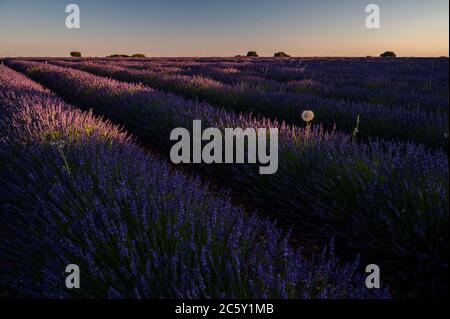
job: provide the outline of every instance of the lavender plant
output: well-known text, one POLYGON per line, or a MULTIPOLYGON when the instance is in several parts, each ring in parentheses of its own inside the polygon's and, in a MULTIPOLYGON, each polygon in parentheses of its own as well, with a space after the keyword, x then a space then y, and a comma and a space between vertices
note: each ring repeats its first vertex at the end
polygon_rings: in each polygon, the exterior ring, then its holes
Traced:
MULTIPOLYGON (((169 73, 163 73, 145 69, 130 69, 113 64, 81 63, 71 63, 56 61, 56 64, 73 67, 99 75, 111 77, 124 81, 144 83, 154 88, 173 92, 188 98, 199 99, 215 105, 225 107, 238 112, 250 112, 293 124, 301 125, 297 115, 299 109, 311 108, 317 118, 327 129, 336 125, 339 130, 351 133, 358 114, 366 119, 365 126, 361 128, 359 137, 364 139, 379 137, 389 139, 401 139, 407 141, 416 141, 432 147, 447 148, 447 140, 444 135, 448 130, 448 107, 442 112, 435 112, 412 105, 383 105, 376 101, 372 103, 341 97, 336 97, 310 92, 293 93, 283 89, 274 90, 265 88, 264 85, 253 85, 247 81, 229 85, 200 75, 188 76, 169 73), (420 127, 415 123, 428 123, 420 127)), ((439 104, 448 106, 448 96, 439 104)), ((339 88, 339 92, 345 92, 345 88, 339 88)))
POLYGON ((0 66, 0 181, 2 188, 0 195, 0 288, 13 296, 41 298, 365 298, 370 297, 385 298, 389 296, 386 289, 373 292, 364 288, 364 278, 356 272, 357 262, 340 265, 330 249, 306 259, 288 245, 289 238, 270 222, 245 213, 242 209, 233 207, 225 194, 213 194, 197 179, 169 169, 165 162, 137 147, 130 136, 109 122, 74 108, 40 86, 4 66, 0 66), (81 269, 81 289, 65 288, 65 266, 76 263, 81 269))
POLYGON ((448 281, 448 157, 440 151, 428 151, 424 147, 409 143, 378 141, 360 144, 352 142, 351 136, 335 132, 327 133, 317 126, 305 130, 270 121, 232 113, 206 104, 188 100, 139 85, 129 84, 95 76, 80 71, 29 62, 9 62, 13 66, 22 70, 81 107, 93 106, 96 112, 107 117, 116 123, 125 126, 144 143, 168 153, 170 131, 176 127, 191 127, 193 119, 200 119, 209 127, 278 127, 280 131, 279 170, 275 176, 268 177, 260 176, 255 165, 207 165, 199 167, 202 172, 222 181, 231 187, 242 196, 249 197, 260 209, 272 212, 278 220, 299 229, 303 239, 316 243, 324 243, 334 236, 339 250, 350 254, 358 252, 367 260, 376 259, 394 282, 412 283, 411 289, 418 293, 447 294, 448 290, 445 286, 448 281))

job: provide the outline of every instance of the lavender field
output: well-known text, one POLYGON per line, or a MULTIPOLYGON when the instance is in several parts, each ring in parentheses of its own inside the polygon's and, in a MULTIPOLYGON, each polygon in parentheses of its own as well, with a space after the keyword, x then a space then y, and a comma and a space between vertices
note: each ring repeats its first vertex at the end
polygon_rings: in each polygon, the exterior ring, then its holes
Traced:
POLYGON ((351 298, 407 298, 448 296, 449 200, 448 136, 449 132, 449 58, 47 58, 4 58, 0 72, 0 295, 31 298, 351 298), (257 164, 173 164, 170 159, 173 128, 191 128, 194 120, 201 120, 203 127, 226 128, 278 128, 278 169, 273 175, 260 175, 257 164), (66 264, 78 264, 83 270, 83 290, 68 290, 64 284, 66 264), (381 269, 381 289, 367 289, 365 268, 374 263, 381 269), (311 111, 314 117, 304 121, 303 111, 311 111))

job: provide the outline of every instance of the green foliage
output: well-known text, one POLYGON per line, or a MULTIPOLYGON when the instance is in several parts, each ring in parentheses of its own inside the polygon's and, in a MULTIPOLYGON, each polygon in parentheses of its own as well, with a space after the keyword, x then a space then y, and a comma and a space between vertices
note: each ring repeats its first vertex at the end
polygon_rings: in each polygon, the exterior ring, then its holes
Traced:
POLYGON ((128 58, 129 56, 130 55, 122 54, 113 54, 109 56, 109 57, 113 58, 117 58, 121 57, 124 58, 128 58))
POLYGON ((286 53, 281 51, 282 52, 278 52, 274 54, 274 57, 279 57, 286 58, 291 56, 286 53))
POLYGON ((395 58, 396 56, 396 54, 392 51, 387 51, 383 53, 379 56, 381 57, 385 57, 383 58, 390 57, 395 58))
POLYGON ((70 52, 71 57, 79 57, 83 56, 80 54, 82 53, 77 51, 74 51, 70 52))

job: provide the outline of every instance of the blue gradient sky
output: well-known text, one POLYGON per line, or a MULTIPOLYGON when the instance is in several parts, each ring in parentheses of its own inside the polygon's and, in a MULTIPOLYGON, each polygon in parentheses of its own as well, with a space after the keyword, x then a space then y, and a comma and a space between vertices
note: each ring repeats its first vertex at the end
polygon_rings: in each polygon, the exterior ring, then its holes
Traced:
POLYGON ((392 50, 402 56, 440 56, 449 54, 449 0, 307 0, 229 0, 225 1, 205 0, 93 1, 77 0, 58 1, 52 0, 0 0, 0 56, 67 56, 71 50, 79 50, 86 56, 103 56, 115 53, 144 53, 148 56, 232 56, 254 50, 264 56, 272 56, 275 51, 283 51, 296 56, 355 56, 378 55, 385 50, 392 50), (377 3, 381 8, 381 30, 365 29, 365 6, 370 3, 377 3), (70 3, 79 4, 81 12, 81 29, 71 30, 65 28, 65 6, 70 3))

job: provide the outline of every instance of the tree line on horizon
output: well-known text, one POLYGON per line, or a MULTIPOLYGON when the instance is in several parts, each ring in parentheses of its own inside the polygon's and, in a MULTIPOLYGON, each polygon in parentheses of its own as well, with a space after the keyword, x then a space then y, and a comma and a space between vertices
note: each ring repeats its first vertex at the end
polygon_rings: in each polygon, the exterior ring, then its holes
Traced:
MULTIPOLYGON (((137 53, 135 54, 130 55, 132 56, 125 54, 114 54, 107 56, 113 58, 119 57, 121 57, 128 58, 126 57, 139 58, 145 58, 146 56, 146 55, 141 53, 137 53)), ((70 54, 71 57, 75 57, 79 58, 83 56, 82 55, 81 52, 77 51, 74 51, 70 52, 70 54)))
MULTIPOLYGON (((128 57, 137 58, 145 58, 146 56, 145 54, 138 53, 131 55, 132 56, 125 54, 113 54, 106 57, 117 58, 130 58, 128 57)), ((386 51, 381 54, 380 53, 380 57, 387 58, 395 58, 397 55, 392 51, 386 51)), ((279 51, 281 52, 276 52, 273 57, 276 58, 290 58, 291 56, 283 51, 279 51)), ((234 56, 238 58, 245 57, 259 57, 258 53, 255 51, 248 51, 247 56, 239 55, 234 56)), ((81 52, 77 51, 73 51, 69 53, 71 57, 81 58, 82 56, 81 52)))

